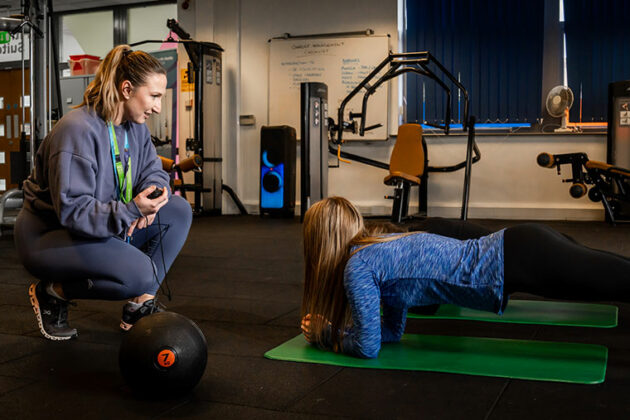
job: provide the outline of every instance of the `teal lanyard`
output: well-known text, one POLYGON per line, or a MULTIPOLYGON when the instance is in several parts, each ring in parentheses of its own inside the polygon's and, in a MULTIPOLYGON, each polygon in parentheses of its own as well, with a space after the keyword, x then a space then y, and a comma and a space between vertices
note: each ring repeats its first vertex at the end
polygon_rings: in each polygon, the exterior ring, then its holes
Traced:
POLYGON ((108 125, 111 150, 114 169, 114 176, 116 184, 116 191, 120 199, 124 203, 129 203, 132 199, 132 185, 131 162, 127 133, 125 130, 125 137, 124 150, 128 153, 127 164, 127 169, 125 172, 123 166, 120 154, 113 123, 109 122, 108 125))

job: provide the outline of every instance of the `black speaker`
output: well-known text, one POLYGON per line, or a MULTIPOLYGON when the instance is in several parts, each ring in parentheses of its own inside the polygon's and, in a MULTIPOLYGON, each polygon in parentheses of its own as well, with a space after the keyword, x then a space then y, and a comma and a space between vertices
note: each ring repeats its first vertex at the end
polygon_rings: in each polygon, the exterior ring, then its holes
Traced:
POLYGON ((260 190, 260 215, 266 214, 290 217, 294 216, 295 202, 296 178, 296 130, 292 127, 285 125, 281 126, 263 126, 261 130, 260 190))

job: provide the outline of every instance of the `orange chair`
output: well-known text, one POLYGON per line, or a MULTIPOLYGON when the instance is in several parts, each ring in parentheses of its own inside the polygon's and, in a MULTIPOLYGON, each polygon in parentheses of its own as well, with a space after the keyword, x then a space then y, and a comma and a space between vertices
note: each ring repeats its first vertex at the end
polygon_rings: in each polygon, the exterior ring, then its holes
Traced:
POLYGON ((423 130, 419 124, 404 124, 399 127, 397 139, 390 158, 389 169, 389 174, 384 178, 384 184, 395 187, 395 193, 393 197, 389 196, 385 197, 394 199, 391 221, 395 223, 400 223, 408 214, 410 187, 415 186, 426 187, 428 162, 426 144, 422 136, 423 130))

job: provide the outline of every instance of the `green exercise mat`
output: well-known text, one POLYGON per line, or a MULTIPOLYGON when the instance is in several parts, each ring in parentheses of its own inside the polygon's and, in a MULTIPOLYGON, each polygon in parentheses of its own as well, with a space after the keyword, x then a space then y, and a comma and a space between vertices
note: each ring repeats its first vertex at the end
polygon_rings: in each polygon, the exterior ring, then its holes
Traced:
POLYGON ((409 312, 407 317, 417 319, 451 319, 514 323, 568 326, 610 328, 617 327, 618 307, 611 305, 582 303, 524 300, 510 300, 502 316, 489 312, 475 310, 448 304, 441 305, 434 315, 422 315, 409 312))
POLYGON ((321 350, 307 343, 301 334, 264 354, 266 358, 288 361, 315 363, 360 368, 428 371, 534 380, 591 384, 604 382, 608 351, 606 347, 598 345, 525 340, 405 334, 400 343, 383 344, 378 359, 363 359, 321 350))

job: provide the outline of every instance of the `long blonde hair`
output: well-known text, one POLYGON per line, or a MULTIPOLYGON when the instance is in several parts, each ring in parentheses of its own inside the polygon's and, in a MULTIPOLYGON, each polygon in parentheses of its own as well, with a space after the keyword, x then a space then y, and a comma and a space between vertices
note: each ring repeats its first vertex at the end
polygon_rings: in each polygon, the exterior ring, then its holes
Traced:
POLYGON ((352 323, 344 287, 344 270, 353 246, 358 245, 360 249, 378 242, 385 242, 397 239, 401 236, 374 236, 394 231, 403 231, 392 225, 382 225, 367 229, 362 216, 356 207, 343 197, 328 197, 314 204, 305 214, 303 229, 304 238, 305 280, 301 311, 302 318, 310 313, 310 338, 312 342, 321 345, 332 344, 334 351, 342 351, 342 336, 334 332, 342 331, 352 323), (330 343, 326 341, 328 328, 331 328, 330 343))
POLYGON ((118 45, 108 53, 99 66, 93 80, 84 91, 83 102, 76 107, 86 106, 94 109, 106 121, 114 121, 118 108, 118 104, 122 101, 119 89, 123 81, 127 80, 135 87, 145 86, 148 76, 155 74, 161 74, 166 75, 166 70, 156 58, 143 51, 132 51, 130 45, 118 45))

